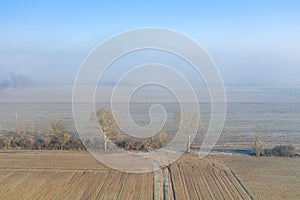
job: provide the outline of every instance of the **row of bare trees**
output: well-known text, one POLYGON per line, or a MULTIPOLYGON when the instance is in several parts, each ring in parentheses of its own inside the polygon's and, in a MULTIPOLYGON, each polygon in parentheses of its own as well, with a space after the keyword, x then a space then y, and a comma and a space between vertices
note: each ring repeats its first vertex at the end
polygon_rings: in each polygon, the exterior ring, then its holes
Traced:
POLYGON ((118 147, 129 151, 133 150, 134 151, 152 151, 152 150, 160 148, 166 145, 169 139, 167 134, 166 132, 162 132, 152 137, 142 139, 130 136, 120 130, 115 120, 111 109, 107 107, 104 107, 97 111, 96 115, 97 117, 103 133, 104 149, 108 151, 108 141, 111 142, 118 147))
MULTIPOLYGON (((170 142, 173 136, 163 131, 149 138, 141 138, 133 137, 121 131, 115 120, 111 109, 107 107, 104 107, 97 111, 96 115, 101 126, 103 134, 103 140, 101 141, 95 138, 87 139, 82 142, 79 138, 77 134, 72 134, 67 131, 66 127, 61 120, 53 120, 49 122, 46 133, 42 134, 31 132, 20 132, 18 125, 18 114, 16 111, 16 119, 17 123, 15 132, 11 132, 6 134, 0 134, 0 148, 4 149, 13 149, 54 150, 84 150, 85 146, 89 148, 108 149, 108 144, 111 143, 120 148, 130 151, 141 151, 148 152, 163 147, 170 142)), ((198 115, 192 111, 187 113, 183 113, 185 116, 177 115, 176 114, 174 126, 179 126, 179 122, 181 121, 181 127, 186 134, 187 138, 186 145, 186 152, 191 152, 191 136, 193 128, 197 127, 203 127, 203 121, 200 119, 200 124, 196 124, 199 120, 195 119, 198 115)))
POLYGON ((74 134, 69 133, 66 129, 65 125, 59 120, 53 120, 48 124, 47 133, 43 133, 23 132, 19 131, 4 133, 0 134, 0 149, 18 149, 39 150, 84 150, 85 148, 80 139, 74 134))
MULTIPOLYGON (((111 109, 107 107, 104 107, 97 111, 96 115, 103 132, 104 148, 106 150, 108 149, 107 145, 108 141, 112 142, 117 146, 126 150, 147 151, 151 151, 163 147, 170 142, 173 136, 164 131, 159 133, 154 136, 147 138, 139 139, 141 138, 132 137, 121 131, 118 126, 115 120, 111 109)), ((174 126, 180 127, 178 126, 181 121, 181 127, 183 132, 187 134, 186 150, 187 154, 191 152, 191 137, 193 129, 198 128, 202 128, 204 125, 202 118, 197 119, 198 115, 195 110, 189 110, 191 111, 179 114, 175 116, 175 122, 174 126)))

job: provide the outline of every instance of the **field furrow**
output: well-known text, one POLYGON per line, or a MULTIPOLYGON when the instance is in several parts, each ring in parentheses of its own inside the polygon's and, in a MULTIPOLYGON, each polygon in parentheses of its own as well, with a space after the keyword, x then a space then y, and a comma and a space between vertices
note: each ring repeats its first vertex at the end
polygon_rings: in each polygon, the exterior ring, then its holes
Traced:
POLYGON ((182 181, 183 179, 186 185, 187 190, 188 188, 189 199, 200 199, 200 197, 198 195, 197 190, 194 184, 194 178, 193 174, 191 170, 191 166, 189 164, 185 164, 180 166, 180 170, 182 175, 182 181))
POLYGON ((4 164, 4 168, 1 164, 6 160, 1 160, 0 164, 0 200, 21 199, 29 200, 42 199, 59 199, 82 200, 111 199, 132 200, 139 199, 143 200, 160 199, 174 199, 179 200, 184 199, 188 200, 201 199, 253 199, 242 183, 234 173, 229 169, 220 165, 213 160, 205 159, 200 159, 196 156, 190 155, 185 155, 169 166, 151 173, 142 173, 138 174, 122 172, 107 168, 96 162, 87 154, 82 154, 77 158, 81 159, 77 167, 76 153, 56 153, 52 155, 49 153, 45 154, 29 153, 24 152, 24 156, 25 162, 21 165, 23 157, 17 153, 16 159, 13 154, 6 155, 5 158, 9 158, 9 163, 4 164), (30 160, 30 165, 22 169, 30 160), (64 154, 68 158, 64 163, 64 154), (42 158, 48 158, 45 160, 39 161, 42 158), (50 164, 47 169, 47 162, 50 164), (34 159, 36 155, 38 160, 34 159))
POLYGON ((191 171, 193 178, 195 188, 198 194, 199 199, 211 199, 212 197, 210 195, 210 191, 208 191, 209 187, 208 189, 207 186, 203 180, 203 174, 201 174, 201 169, 199 169, 199 166, 193 166, 192 169, 192 173, 191 171))
POLYGON ((15 188, 29 176, 33 173, 30 172, 22 171, 19 171, 15 172, 6 177, 3 181, 6 184, 2 184, 0 187, 0 190, 1 198, 5 199, 4 196, 7 193, 11 191, 15 191, 14 188, 15 188))
POLYGON ((203 183, 205 184, 205 188, 206 189, 202 190, 202 196, 206 197, 203 199, 215 199, 213 193, 213 192, 207 181, 206 175, 205 177, 201 172, 200 172, 202 176, 203 183), (205 192, 206 191, 208 192, 205 192))
POLYGON ((34 198, 35 199, 54 199, 61 190, 64 185, 68 183, 69 180, 69 178, 70 180, 74 173, 72 172, 54 172, 54 173, 50 171, 50 172, 46 175, 51 177, 42 187, 42 191, 37 194, 34 198))
POLYGON ((241 197, 242 197, 240 193, 233 183, 232 182, 226 175, 225 171, 221 171, 219 174, 220 178, 224 185, 226 185, 226 190, 227 190, 229 195, 234 199, 241 199, 241 197))
POLYGON ((176 163, 172 164, 170 168, 171 172, 171 176, 173 181, 173 188, 175 188, 174 193, 175 198, 178 199, 186 199, 186 193, 185 195, 186 190, 184 186, 182 178, 180 174, 179 167, 176 163))
POLYGON ((36 188, 37 186, 37 182, 38 184, 41 177, 43 174, 43 172, 31 172, 31 174, 26 177, 28 178, 25 179, 19 184, 9 192, 6 192, 8 193, 2 195, 2 198, 7 199, 9 198, 14 199, 25 199, 32 191, 32 187, 34 184, 36 188), (25 191, 21 193, 21 194, 14 191, 25 191))
POLYGON ((13 171, 11 170, 0 169, 0 186, 2 183, 4 179, 5 181, 5 178, 13 173, 13 171))
POLYGON ((89 199, 94 200, 98 199, 97 196, 100 192, 103 186, 106 182, 106 181, 109 176, 109 172, 105 173, 99 172, 101 173, 96 173, 93 179, 95 180, 92 182, 91 183, 82 196, 81 199, 89 199))
POLYGON ((213 170, 212 172, 216 181, 220 186, 221 187, 223 192, 222 192, 224 199, 230 198, 228 199, 234 199, 234 198, 231 191, 228 189, 229 185, 227 177, 226 178, 225 180, 222 179, 221 172, 219 168, 215 167, 214 163, 212 166, 212 170, 213 170))
POLYGON ((98 194, 97 199, 113 199, 117 191, 116 184, 117 186, 117 182, 116 181, 120 179, 121 172, 112 171, 106 179, 104 183, 101 188, 101 189, 98 194))

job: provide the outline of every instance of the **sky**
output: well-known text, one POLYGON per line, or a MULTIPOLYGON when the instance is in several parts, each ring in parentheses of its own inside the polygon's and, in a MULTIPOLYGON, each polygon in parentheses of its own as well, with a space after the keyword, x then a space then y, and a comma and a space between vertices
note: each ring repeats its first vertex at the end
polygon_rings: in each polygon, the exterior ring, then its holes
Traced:
POLYGON ((35 78, 38 82, 62 84, 72 84, 80 66, 91 50, 98 44, 111 36, 127 30, 145 27, 155 27, 166 28, 178 31, 190 37, 202 46, 208 53, 216 64, 226 84, 268 86, 272 85, 282 87, 300 85, 300 2, 296 0, 272 0, 218 1, 214 0, 210 1, 60 1, 56 0, 50 1, 26 1, 4 0, 0 2, 0 80, 6 77, 9 72, 19 73, 35 78))

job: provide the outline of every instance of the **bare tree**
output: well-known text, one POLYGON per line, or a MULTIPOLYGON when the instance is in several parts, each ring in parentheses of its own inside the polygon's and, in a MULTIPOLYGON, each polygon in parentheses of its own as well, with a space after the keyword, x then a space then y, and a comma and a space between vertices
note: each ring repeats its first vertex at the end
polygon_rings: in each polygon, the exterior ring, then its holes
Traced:
POLYGON ((121 131, 116 123, 111 109, 107 107, 104 107, 97 111, 96 115, 103 132, 104 145, 104 149, 107 150, 107 143, 108 139, 110 139, 118 137, 120 135, 121 131))
POLYGON ((16 116, 15 114, 16 122, 16 133, 19 134, 20 133, 19 126, 19 118, 18 111, 16 111, 16 116))
POLYGON ((65 145, 70 139, 70 135, 68 133, 64 133, 60 140, 61 150, 63 150, 65 145))
POLYGON ((255 138, 254 142, 252 146, 252 148, 256 156, 260 156, 264 155, 265 148, 265 144, 262 140, 261 142, 261 133, 263 129, 261 128, 255 128, 258 129, 254 131, 255 133, 255 138))
POLYGON ((59 145, 59 147, 62 151, 64 149, 64 145, 70 140, 70 136, 67 132, 65 127, 61 120, 54 119, 56 120, 52 120, 49 124, 48 130, 50 134, 53 138, 59 145))
POLYGON ((186 149, 186 153, 190 153, 191 151, 191 136, 194 129, 196 128, 198 129, 204 127, 204 122, 200 113, 198 112, 200 111, 190 109, 190 110, 177 114, 177 115, 175 118, 175 122, 178 127, 179 127, 180 122, 182 125, 182 129, 187 133, 187 137, 188 139, 186 149), (197 117, 200 117, 198 120, 197 117))
POLYGON ((11 145, 12 138, 10 135, 8 138, 7 136, 5 147, 6 145, 6 149, 10 149, 11 145))

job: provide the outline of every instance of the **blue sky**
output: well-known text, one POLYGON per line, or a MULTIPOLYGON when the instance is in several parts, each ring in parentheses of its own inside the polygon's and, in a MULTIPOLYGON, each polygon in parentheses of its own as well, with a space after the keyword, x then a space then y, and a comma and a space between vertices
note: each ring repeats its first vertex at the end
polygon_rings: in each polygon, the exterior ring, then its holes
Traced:
POLYGON ((258 0, 234 1, 117 1, 17 1, 2 0, 0 4, 0 79, 10 72, 22 73, 46 82, 72 83, 80 65, 89 52, 99 43, 110 36, 129 29, 144 27, 159 27, 177 30, 191 37, 205 48, 218 66, 225 82, 234 84, 273 85, 283 86, 288 85, 300 85, 300 26, 300 1, 262 1, 258 0))

